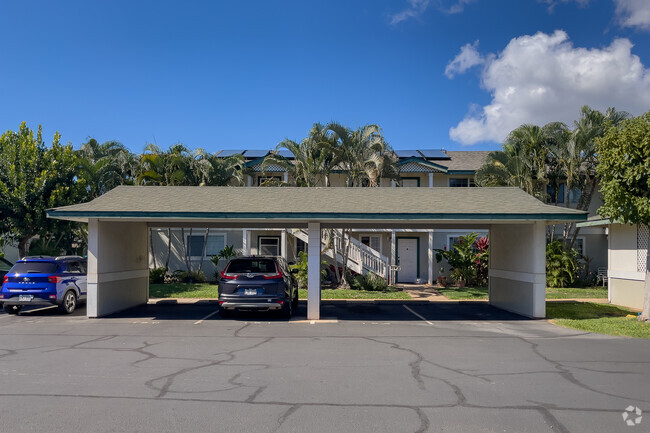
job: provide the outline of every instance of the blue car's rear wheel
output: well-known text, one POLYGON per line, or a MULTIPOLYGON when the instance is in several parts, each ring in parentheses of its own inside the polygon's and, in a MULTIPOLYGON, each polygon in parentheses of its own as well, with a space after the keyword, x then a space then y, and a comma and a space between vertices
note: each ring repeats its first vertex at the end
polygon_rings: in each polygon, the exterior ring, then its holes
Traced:
POLYGON ((71 314, 76 309, 77 303, 77 297, 74 291, 70 290, 65 293, 63 297, 62 302, 59 306, 59 309, 63 312, 67 314, 71 314))

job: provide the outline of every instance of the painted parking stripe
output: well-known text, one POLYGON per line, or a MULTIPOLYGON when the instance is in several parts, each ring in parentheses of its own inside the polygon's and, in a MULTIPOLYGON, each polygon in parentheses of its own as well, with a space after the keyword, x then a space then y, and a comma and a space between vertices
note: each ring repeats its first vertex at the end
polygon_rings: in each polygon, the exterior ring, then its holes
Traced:
POLYGON ((219 310, 215 310, 215 311, 211 313, 199 320, 195 322, 194 321, 194 325, 197 325, 202 323, 203 321, 208 319, 213 316, 219 312, 219 310))
POLYGON ((406 305, 402 304, 402 306, 417 317, 424 321, 426 323, 430 325, 434 325, 435 324, 429 321, 423 316, 416 312, 406 305))

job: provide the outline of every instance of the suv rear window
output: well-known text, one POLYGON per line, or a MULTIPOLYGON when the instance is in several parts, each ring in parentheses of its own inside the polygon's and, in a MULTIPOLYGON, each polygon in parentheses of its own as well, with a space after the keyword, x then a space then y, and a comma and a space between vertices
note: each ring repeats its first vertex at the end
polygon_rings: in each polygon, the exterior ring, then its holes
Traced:
POLYGON ((23 273, 33 273, 52 274, 56 272, 57 268, 57 263, 36 261, 34 262, 19 262, 14 265, 9 273, 25 274, 23 273))
POLYGON ((226 271, 228 273, 276 273, 276 266, 274 261, 269 259, 236 259, 231 261, 226 271))

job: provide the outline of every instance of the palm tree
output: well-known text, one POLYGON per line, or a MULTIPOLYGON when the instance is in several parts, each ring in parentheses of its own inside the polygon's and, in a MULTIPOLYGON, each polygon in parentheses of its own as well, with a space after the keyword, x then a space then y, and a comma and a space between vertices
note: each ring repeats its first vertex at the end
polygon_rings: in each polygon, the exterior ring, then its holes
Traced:
POLYGON ((125 167, 120 163, 125 159, 132 155, 125 146, 118 142, 114 141, 108 141, 101 144, 97 142, 94 138, 90 138, 87 142, 83 144, 77 153, 79 162, 79 180, 84 182, 89 200, 95 198, 103 194, 117 186, 130 182, 132 172, 125 171, 125 167))
POLYGON ((207 154, 202 149, 198 149, 196 153, 200 156, 195 160, 195 169, 200 181, 200 185, 213 186, 226 186, 233 182, 238 185, 243 185, 244 181, 244 174, 243 169, 245 162, 244 157, 240 154, 233 155, 226 157, 221 157, 219 152, 212 154, 207 154))
POLYGON ((329 177, 336 164, 335 155, 333 151, 335 141, 330 132, 321 123, 316 123, 311 128, 308 136, 299 143, 289 139, 285 139, 277 145, 276 151, 267 155, 262 164, 263 171, 271 165, 279 166, 285 170, 295 186, 313 187, 324 184, 329 187, 329 177), (285 149, 292 153, 293 159, 286 158, 278 153, 279 149, 285 149))

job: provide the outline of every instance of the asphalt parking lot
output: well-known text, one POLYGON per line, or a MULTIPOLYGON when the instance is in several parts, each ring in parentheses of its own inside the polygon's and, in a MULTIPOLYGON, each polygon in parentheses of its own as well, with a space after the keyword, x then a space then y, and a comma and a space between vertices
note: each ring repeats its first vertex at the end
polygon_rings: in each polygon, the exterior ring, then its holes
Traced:
POLYGON ((650 341, 589 334, 510 314, 481 303, 325 302, 320 323, 305 320, 306 305, 302 302, 296 317, 289 322, 262 314, 244 314, 225 321, 218 316, 215 303, 175 304, 165 302, 133 309, 108 318, 86 319, 84 308, 66 317, 49 308, 26 311, 17 317, 0 314, 0 431, 49 432, 91 431, 98 432, 609 432, 650 430, 650 341), (638 426, 628 428, 621 414, 630 404, 647 412, 638 426))

